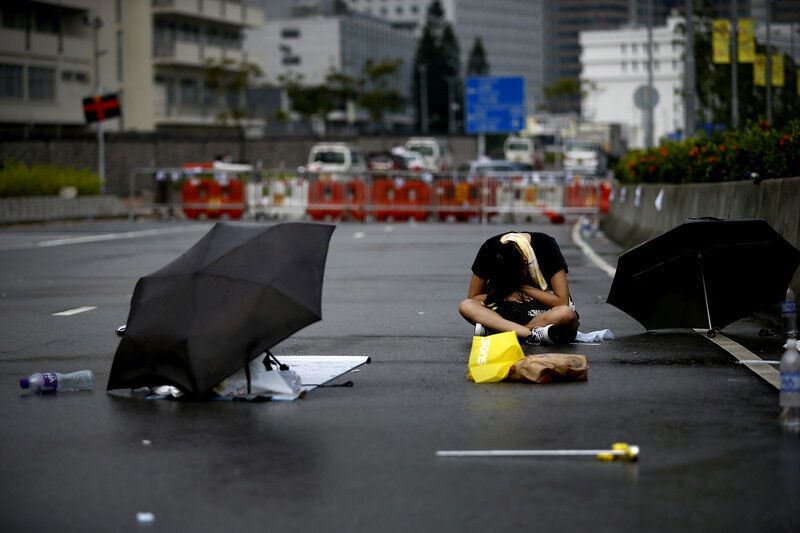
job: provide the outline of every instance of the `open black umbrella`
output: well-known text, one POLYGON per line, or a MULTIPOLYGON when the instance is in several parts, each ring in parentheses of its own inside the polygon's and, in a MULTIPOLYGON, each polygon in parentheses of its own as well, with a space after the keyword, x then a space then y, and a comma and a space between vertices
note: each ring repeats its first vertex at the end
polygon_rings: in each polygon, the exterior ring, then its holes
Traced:
POLYGON ((648 329, 709 327, 709 334, 753 312, 781 301, 800 260, 800 252, 763 220, 690 219, 684 223, 633 248, 619 257, 617 269, 607 301, 633 317, 648 329))
POLYGON ((172 385, 195 395, 203 395, 232 373, 244 367, 254 358, 297 331, 321 319, 321 291, 329 241, 335 226, 309 223, 290 223, 271 225, 218 223, 197 243, 180 257, 158 271, 139 280, 134 291, 125 332, 116 352, 107 389, 165 385, 172 385))

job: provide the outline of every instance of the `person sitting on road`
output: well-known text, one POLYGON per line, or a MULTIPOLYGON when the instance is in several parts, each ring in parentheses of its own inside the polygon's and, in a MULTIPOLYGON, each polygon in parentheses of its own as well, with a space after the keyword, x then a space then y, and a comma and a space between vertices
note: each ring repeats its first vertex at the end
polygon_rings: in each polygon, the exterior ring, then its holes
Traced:
POLYGON ((566 344, 574 340, 578 329, 578 314, 569 293, 567 276, 568 268, 558 245, 552 237, 543 233, 522 232, 501 234, 486 240, 479 250, 473 263, 467 298, 460 303, 459 312, 466 320, 475 325, 475 335, 485 335, 489 332, 513 331, 528 344, 566 344))

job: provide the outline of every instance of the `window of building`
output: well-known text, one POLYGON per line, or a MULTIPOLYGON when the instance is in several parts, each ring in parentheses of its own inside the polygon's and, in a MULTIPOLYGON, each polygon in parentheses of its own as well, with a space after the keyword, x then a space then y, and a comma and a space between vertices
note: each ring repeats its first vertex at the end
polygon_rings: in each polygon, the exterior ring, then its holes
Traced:
POLYGON ((226 102, 229 109, 239 109, 241 106, 241 92, 237 90, 229 90, 226 94, 226 102))
POLYGON ((398 15, 403 15, 404 11, 403 6, 399 5, 395 7, 395 13, 398 15))
POLYGON ((89 77, 87 72, 83 71, 75 71, 73 74, 73 79, 77 82, 83 84, 88 84, 89 82, 89 77))
POLYGON ((638 51, 638 47, 637 43, 632 43, 631 46, 631 52, 633 53, 637 53, 638 51))
POLYGON ((282 65, 300 65, 301 63, 301 57, 296 55, 284 55, 282 58, 282 65))
POLYGON ((10 98, 19 99, 23 98, 23 67, 20 65, 6 64, 0 64, 0 97, 5 98, 10 98))
POLYGON ((623 54, 627 53, 627 44, 625 43, 623 43, 619 46, 621 46, 621 53, 623 54))
POLYGON ((660 70, 660 62, 656 60, 656 61, 653 62, 653 66, 654 70, 660 70))
POLYGON ((634 71, 638 71, 638 62, 634 61, 631 64, 633 72, 634 71))
POLYGON ((672 69, 673 71, 677 71, 678 69, 678 62, 677 60, 673 60, 672 63, 672 69))
POLYGON ((206 106, 216 106, 218 102, 218 93, 219 89, 217 84, 212 82, 207 82, 204 84, 203 95, 203 104, 206 106))
POLYGON ((40 67, 28 66, 28 97, 32 100, 45 100, 50 101, 55 100, 55 69, 47 67, 40 67))
POLYGON ((653 43, 653 49, 654 53, 658 53, 660 49, 659 44, 660 43, 653 43))
POLYGON ((413 14, 418 14, 419 12, 419 6, 415 4, 410 6, 410 12, 413 14))
POLYGON ((37 8, 33 10, 34 30, 38 32, 55 34, 60 33, 60 21, 58 16, 58 12, 54 9, 42 8, 37 8))
POLYGON ((626 72, 627 70, 627 63, 623 61, 621 64, 621 68, 623 72, 626 72))
POLYGON ((18 5, 16 6, 7 4, 0 7, 0 23, 2 27, 16 29, 25 29, 27 26, 27 20, 28 14, 24 7, 18 5))
POLYGON ((281 38, 288 39, 295 39, 301 37, 301 32, 299 28, 283 28, 281 31, 281 38))
POLYGON ((387 7, 384 6, 380 8, 381 15, 385 16, 388 14, 388 10, 387 7))
POLYGON ((194 105, 198 104, 198 88, 196 80, 189 78, 185 78, 180 80, 180 101, 182 105, 194 105))

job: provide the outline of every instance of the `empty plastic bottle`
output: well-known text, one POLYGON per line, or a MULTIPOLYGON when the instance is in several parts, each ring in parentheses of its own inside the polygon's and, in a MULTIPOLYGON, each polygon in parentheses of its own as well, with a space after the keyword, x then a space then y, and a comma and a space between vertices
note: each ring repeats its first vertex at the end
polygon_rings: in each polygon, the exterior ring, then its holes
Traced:
POLYGON ((92 390, 94 385, 94 376, 91 370, 83 370, 65 374, 56 372, 44 373, 35 373, 26 378, 20 379, 20 387, 23 389, 30 389, 38 393, 45 393, 54 392, 58 390, 92 390))
POLYGON ((785 431, 796 434, 800 432, 800 355, 797 350, 796 339, 790 336, 787 340, 787 347, 781 359, 780 366, 780 425, 785 431))
POLYGON ((782 318, 784 329, 784 333, 787 338, 790 338, 798 339, 796 305, 794 291, 789 287, 786 292, 785 300, 782 305, 782 318))

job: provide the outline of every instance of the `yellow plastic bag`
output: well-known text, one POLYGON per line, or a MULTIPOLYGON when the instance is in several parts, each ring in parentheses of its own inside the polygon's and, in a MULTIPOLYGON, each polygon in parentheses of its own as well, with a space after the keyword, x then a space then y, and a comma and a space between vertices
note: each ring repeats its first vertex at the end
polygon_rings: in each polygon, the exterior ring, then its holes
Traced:
POLYGON ((468 378, 478 383, 497 382, 506 378, 512 366, 517 362, 523 359, 524 355, 515 332, 511 331, 483 337, 474 336, 468 366, 468 378))

